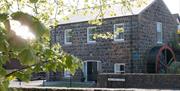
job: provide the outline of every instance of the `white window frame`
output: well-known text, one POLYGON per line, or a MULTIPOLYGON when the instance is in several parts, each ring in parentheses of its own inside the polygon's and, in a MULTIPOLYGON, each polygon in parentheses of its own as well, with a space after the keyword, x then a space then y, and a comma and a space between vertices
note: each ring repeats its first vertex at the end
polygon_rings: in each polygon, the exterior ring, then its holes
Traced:
MULTIPOLYGON (((72 32, 72 29, 66 29, 64 33, 64 44, 72 44, 72 42, 68 42, 67 39, 66 33, 71 32, 72 32)), ((71 37, 72 37, 72 36, 71 35, 71 37)))
MULTIPOLYGON (((126 25, 124 23, 120 23, 118 24, 114 24, 114 26, 113 33, 114 31, 113 37, 114 41, 118 41, 123 42, 124 40, 125 27, 124 25, 126 25), (115 35, 116 36, 117 36, 115 32, 116 32, 116 26, 120 26, 118 25, 122 26, 123 29, 124 27, 123 38, 119 39, 116 39, 115 35)), ((118 35, 119 35, 119 34, 118 33, 118 35)))
POLYGON ((114 73, 125 73, 125 65, 126 67, 125 63, 115 63, 114 66, 114 73), (118 67, 123 66, 124 66, 124 70, 121 70, 120 67, 118 71, 117 67, 120 66, 118 67))
POLYGON ((94 41, 91 41, 90 39, 90 35, 94 35, 93 34, 89 34, 90 29, 96 28, 95 29, 97 28, 95 27, 88 27, 87 30, 87 43, 96 43, 95 39, 94 41))
POLYGON ((163 43, 163 27, 161 22, 156 22, 156 29, 157 35, 156 34, 157 40, 158 45, 159 44, 163 43), (160 38, 158 36, 160 36, 161 39, 157 39, 160 38), (160 34, 161 35, 159 35, 159 34, 160 34), (160 40, 162 41, 159 41, 160 40))

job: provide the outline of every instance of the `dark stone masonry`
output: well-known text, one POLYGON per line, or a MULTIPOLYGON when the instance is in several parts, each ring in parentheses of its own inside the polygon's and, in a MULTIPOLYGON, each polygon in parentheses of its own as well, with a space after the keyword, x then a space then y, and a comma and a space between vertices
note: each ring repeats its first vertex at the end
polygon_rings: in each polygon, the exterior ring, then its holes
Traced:
POLYGON ((180 89, 180 75, 168 74, 169 75, 165 74, 138 74, 140 73, 136 74, 137 73, 131 74, 115 74, 111 73, 107 74, 107 73, 105 74, 101 74, 98 76, 98 80, 97 87, 110 88, 138 88, 155 89, 180 89), (122 80, 119 80, 120 79, 122 80), (117 81, 118 80, 120 81, 117 81))
MULTIPOLYGON (((136 15, 132 15, 122 16, 110 18, 105 18, 102 25, 94 25, 88 24, 88 22, 87 21, 83 21, 71 23, 62 24, 58 25, 55 29, 52 30, 51 35, 51 43, 60 43, 64 51, 73 55, 76 56, 84 61, 84 65, 82 71, 84 72, 84 76, 88 82, 88 78, 92 75, 90 71, 92 69, 87 66, 92 64, 94 60, 98 62, 99 61, 101 66, 100 71, 99 69, 98 73, 114 73, 115 65, 115 63, 121 63, 125 64, 125 73, 147 73, 147 60, 146 58, 147 54, 150 50, 152 48, 156 46, 165 45, 170 43, 170 41, 175 39, 175 31, 176 33, 177 24, 173 16, 170 12, 167 7, 162 0, 155 0, 138 14, 136 15), (121 24, 119 23, 123 23, 125 28, 124 35, 124 41, 115 41, 112 39, 108 39, 98 38, 95 43, 88 43, 87 40, 87 28, 90 27, 95 26, 97 31, 95 32, 99 33, 103 33, 110 32, 113 34, 114 24, 121 24), (67 29, 72 29, 72 44, 65 44, 64 41, 65 35, 65 31, 63 31, 67 29), (156 23, 161 21, 162 25, 162 39, 163 39, 162 43, 157 43, 157 27, 156 23)), ((80 77, 79 74, 74 75, 76 76, 77 75, 76 79, 79 79, 83 77, 80 77)), ((97 69, 98 66, 94 67, 97 69)))

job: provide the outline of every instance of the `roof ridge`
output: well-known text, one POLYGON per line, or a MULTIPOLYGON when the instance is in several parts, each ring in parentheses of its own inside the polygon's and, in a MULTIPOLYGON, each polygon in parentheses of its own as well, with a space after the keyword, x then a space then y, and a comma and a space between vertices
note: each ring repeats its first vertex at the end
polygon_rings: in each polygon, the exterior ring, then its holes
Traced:
MULTIPOLYGON (((141 13, 149 7, 156 1, 158 0, 148 0, 147 3, 148 4, 140 7, 137 6, 137 8, 130 8, 130 10, 126 10, 123 8, 119 8, 123 6, 122 5, 118 5, 121 3, 108 4, 107 5, 111 7, 109 8, 107 8, 104 12, 104 14, 102 18, 106 19, 108 18, 119 17, 133 15, 137 15, 141 13), (116 15, 111 15, 111 12, 114 12, 115 14, 116 15)), ((95 10, 92 9, 95 7, 91 7, 89 8, 85 8, 79 9, 75 15, 70 14, 69 16, 70 16, 69 20, 65 21, 66 20, 60 20, 60 24, 74 23, 79 22, 87 21, 101 18, 101 16, 98 16, 99 12, 100 12, 99 9, 95 10), (85 15, 83 15, 83 10, 86 10, 84 9, 89 9, 88 13, 85 15)), ((99 7, 103 6, 101 5, 102 6, 97 6, 99 7)), ((134 7, 136 7, 135 5, 134 7)))

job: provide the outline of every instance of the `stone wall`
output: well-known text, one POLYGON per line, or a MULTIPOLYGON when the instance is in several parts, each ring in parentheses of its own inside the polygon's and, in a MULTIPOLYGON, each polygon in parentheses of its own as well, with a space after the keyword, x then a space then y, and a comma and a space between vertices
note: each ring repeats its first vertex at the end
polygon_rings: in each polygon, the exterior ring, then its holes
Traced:
POLYGON ((169 42, 174 40, 176 30, 177 26, 176 27, 176 22, 169 10, 165 4, 162 0, 155 0, 155 3, 150 5, 146 10, 142 10, 144 11, 140 13, 138 17, 139 17, 138 32, 139 30, 138 37, 139 41, 137 43, 139 44, 137 50, 140 54, 141 55, 140 60, 139 62, 135 61, 134 60, 134 65, 136 69, 134 69, 134 72, 139 69, 144 69, 143 73, 144 72, 146 72, 146 65, 147 65, 146 61, 147 51, 148 53, 150 49, 156 46, 161 45, 168 44, 169 42), (157 31, 156 22, 160 22, 162 23, 163 39, 163 44, 157 43, 157 34, 156 29, 157 31))
POLYGON ((132 45, 136 45, 137 38, 134 38, 138 33, 137 28, 138 22, 138 18, 135 14, 134 16, 126 16, 113 18, 105 19, 103 20, 103 24, 98 26, 99 25, 92 25, 87 23, 89 22, 81 22, 69 24, 62 24, 57 27, 55 31, 52 32, 52 42, 55 43, 59 43, 62 45, 62 49, 66 52, 67 52, 78 57, 84 61, 89 60, 98 60, 102 62, 102 72, 107 72, 105 73, 114 72, 114 63, 125 63, 126 65, 126 72, 130 72, 130 60, 131 56, 130 49, 131 51, 131 46, 130 42, 133 41, 134 41, 132 45), (92 26, 96 26, 97 32, 98 33, 102 33, 111 32, 113 35, 114 24, 118 24, 120 23, 125 23, 125 25, 127 28, 125 31, 125 40, 120 42, 117 42, 112 39, 104 39, 100 38, 96 39, 96 43, 87 43, 87 28, 92 26), (72 43, 73 44, 69 45, 64 44, 64 30, 67 29, 72 29, 72 43), (132 37, 135 39, 133 39, 129 38, 132 37))
POLYGON ((78 57, 84 61, 89 60, 97 60, 101 61, 102 65, 102 72, 105 73, 110 73, 114 72, 114 64, 117 63, 125 63, 126 65, 125 71, 128 73, 132 72, 135 73, 146 73, 146 64, 147 66, 146 60, 147 52, 152 48, 158 45, 168 44, 170 40, 172 40, 176 30, 176 23, 172 15, 165 5, 162 0, 155 0, 155 3, 152 4, 138 15, 126 16, 103 19, 103 24, 101 25, 94 25, 88 24, 88 22, 87 21, 74 23, 64 24, 62 24, 56 27, 51 33, 51 43, 59 43, 62 45, 62 49, 66 52, 78 57), (113 33, 114 25, 114 24, 118 24, 120 23, 124 23, 127 28, 126 30, 125 28, 125 40, 122 42, 116 42, 112 39, 96 39, 96 43, 90 43, 92 44, 87 43, 87 28, 92 26, 96 26, 97 32, 98 33, 104 33, 109 32, 113 33), (161 22, 163 26, 163 43, 161 44, 157 44, 156 27, 156 22, 161 22), (72 29, 72 43, 73 44, 69 45, 64 44, 64 30, 66 29, 72 29))
POLYGON ((161 89, 180 89, 180 75, 166 74, 117 74, 103 73, 98 76, 97 87, 106 88, 113 88, 111 87, 116 88, 149 88, 153 89, 151 88, 158 89, 156 88, 161 89), (119 79, 122 81, 112 81, 113 78, 115 80, 119 80, 119 79), (108 79, 109 77, 109 80, 111 79, 111 81, 110 81, 108 81, 108 79))

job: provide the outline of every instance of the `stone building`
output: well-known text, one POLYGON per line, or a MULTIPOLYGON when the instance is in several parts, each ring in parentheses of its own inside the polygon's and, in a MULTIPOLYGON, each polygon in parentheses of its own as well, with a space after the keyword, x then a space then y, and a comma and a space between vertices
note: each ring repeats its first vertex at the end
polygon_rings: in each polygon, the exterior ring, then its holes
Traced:
MULTIPOLYGON (((147 4, 142 7, 135 9, 133 8, 131 13, 123 13, 120 8, 114 6, 117 12, 116 16, 111 16, 105 15, 102 25, 93 25, 88 23, 89 20, 93 19, 92 15, 88 16, 75 16, 71 17, 68 21, 61 22, 56 28, 52 30, 51 35, 51 43, 60 43, 64 51, 78 57, 83 60, 83 67, 82 71, 84 75, 86 81, 95 81, 98 73, 111 73, 115 72, 126 73, 147 73, 147 55, 151 49, 157 46, 169 45, 170 41, 175 39, 176 22, 169 10, 165 4, 162 0, 150 0, 147 4), (93 35, 96 33, 105 33, 108 32, 114 34, 113 39, 107 39, 101 38, 93 39, 93 35), (114 32, 121 28, 125 29, 124 31, 117 33, 114 32)), ((153 68, 156 69, 158 68, 153 68)))

